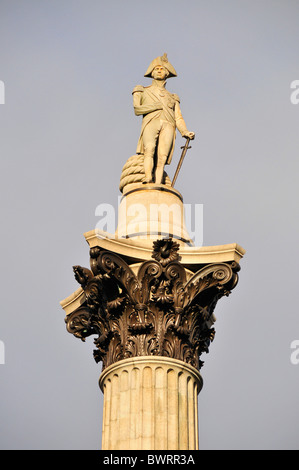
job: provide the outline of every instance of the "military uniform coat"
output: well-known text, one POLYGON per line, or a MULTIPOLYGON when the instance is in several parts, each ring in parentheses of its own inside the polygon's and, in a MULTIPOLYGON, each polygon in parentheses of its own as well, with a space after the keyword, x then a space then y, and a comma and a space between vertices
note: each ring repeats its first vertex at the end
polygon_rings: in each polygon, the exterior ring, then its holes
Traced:
POLYGON ((144 154, 143 137, 143 133, 146 126, 154 119, 165 120, 173 124, 173 142, 171 150, 167 160, 166 164, 170 164, 172 159, 176 135, 176 127, 183 136, 185 131, 187 133, 187 128, 181 113, 179 97, 175 94, 170 93, 166 88, 153 85, 145 87, 138 85, 133 89, 134 110, 136 115, 143 115, 140 137, 138 141, 136 153, 139 154, 144 154), (157 109, 157 103, 162 104, 162 109, 157 109))

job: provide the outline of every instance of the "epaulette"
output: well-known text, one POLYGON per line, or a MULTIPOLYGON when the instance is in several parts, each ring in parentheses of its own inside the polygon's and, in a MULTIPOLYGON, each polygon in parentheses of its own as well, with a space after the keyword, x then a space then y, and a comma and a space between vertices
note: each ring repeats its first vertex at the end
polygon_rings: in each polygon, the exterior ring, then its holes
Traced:
POLYGON ((138 92, 142 92, 144 91, 144 87, 142 85, 139 85, 135 86, 132 93, 138 92))

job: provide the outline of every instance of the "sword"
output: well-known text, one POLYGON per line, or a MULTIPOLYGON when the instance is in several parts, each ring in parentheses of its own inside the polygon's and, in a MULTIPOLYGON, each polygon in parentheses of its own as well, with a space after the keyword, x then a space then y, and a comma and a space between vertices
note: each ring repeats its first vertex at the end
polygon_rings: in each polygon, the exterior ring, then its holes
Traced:
POLYGON ((186 141, 185 145, 180 148, 183 149, 175 174, 171 185, 173 187, 176 181, 177 177, 182 165, 184 159, 187 151, 191 146, 189 147, 190 138, 188 137, 186 140, 186 141))

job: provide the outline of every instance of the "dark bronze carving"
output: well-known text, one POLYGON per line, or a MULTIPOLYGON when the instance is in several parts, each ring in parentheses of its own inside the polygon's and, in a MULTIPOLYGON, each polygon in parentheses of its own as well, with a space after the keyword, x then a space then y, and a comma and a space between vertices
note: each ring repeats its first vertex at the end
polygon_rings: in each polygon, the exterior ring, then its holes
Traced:
POLYGON ((228 295, 238 282, 239 265, 234 262, 205 265, 195 273, 191 273, 179 262, 179 244, 170 239, 164 239, 153 242, 152 260, 141 263, 136 274, 122 257, 97 247, 90 249, 90 270, 79 266, 74 266, 75 277, 84 290, 85 302, 74 312, 68 315, 65 320, 68 331, 84 341, 87 336, 96 335, 94 357, 97 362, 102 361, 104 368, 119 360, 137 356, 156 355, 165 356, 181 360, 199 369, 204 365, 200 358, 203 352, 208 352, 210 343, 214 338, 215 332, 211 319, 215 307, 220 297, 228 295))

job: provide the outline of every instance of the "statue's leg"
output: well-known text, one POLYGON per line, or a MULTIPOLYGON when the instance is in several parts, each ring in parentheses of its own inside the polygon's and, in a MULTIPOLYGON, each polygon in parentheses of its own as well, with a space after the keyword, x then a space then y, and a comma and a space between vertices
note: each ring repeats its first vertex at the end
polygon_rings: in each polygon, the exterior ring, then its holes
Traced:
POLYGON ((155 119, 148 123, 143 132, 144 159, 145 181, 147 183, 153 182, 153 178, 154 156, 155 152, 160 128, 160 120, 155 120, 155 119))
POLYGON ((164 122, 161 129, 159 137, 158 145, 157 160, 157 167, 155 173, 155 182, 160 185, 163 181, 164 165, 165 167, 166 162, 172 148, 175 129, 173 125, 168 122, 164 122))

